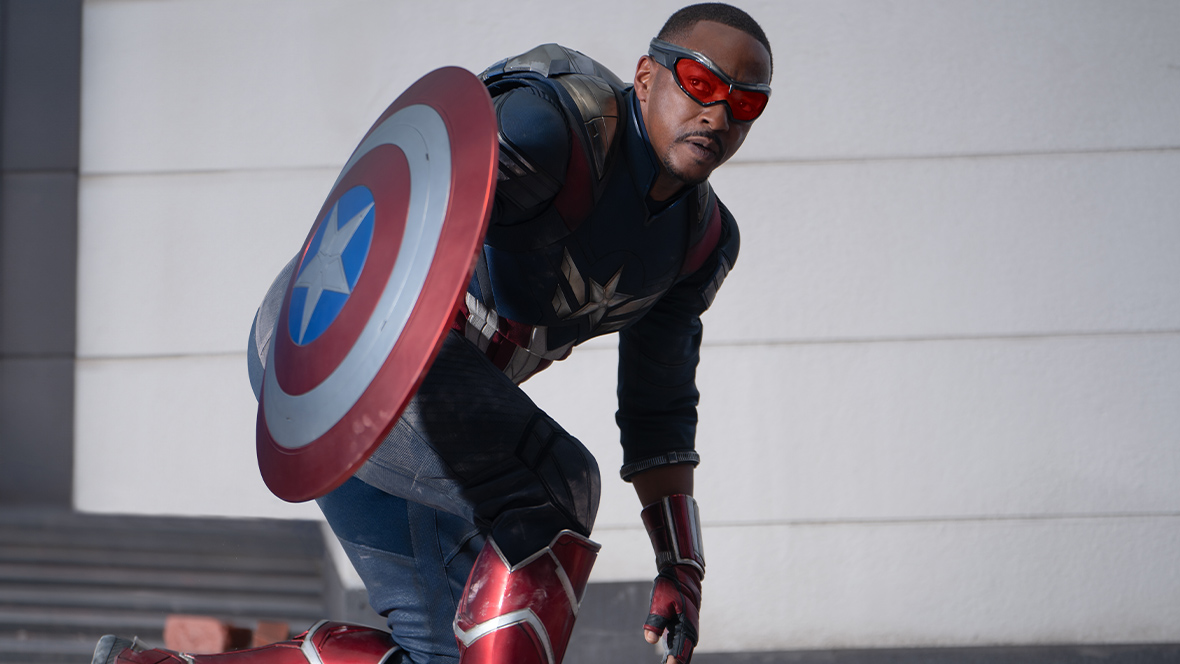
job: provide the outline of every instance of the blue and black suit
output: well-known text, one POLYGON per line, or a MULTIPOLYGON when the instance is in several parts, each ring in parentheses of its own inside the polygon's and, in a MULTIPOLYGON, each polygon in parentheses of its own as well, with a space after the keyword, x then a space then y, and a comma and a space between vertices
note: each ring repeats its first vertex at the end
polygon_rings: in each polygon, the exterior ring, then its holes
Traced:
POLYGON ((600 477, 593 455, 532 402, 517 385, 595 335, 619 332, 618 422, 624 454, 623 479, 660 465, 699 462, 694 447, 698 393, 694 383, 701 339, 700 318, 738 255, 738 226, 707 183, 687 188, 669 201, 653 201, 648 193, 660 170, 633 92, 608 70, 581 54, 550 43, 494 65, 481 75, 492 96, 499 126, 500 161, 493 216, 476 270, 436 362, 392 431, 353 478, 318 502, 366 584, 372 606, 387 617, 395 638, 415 663, 458 660, 451 623, 472 563, 489 535, 513 563, 544 547, 563 528, 590 535, 598 505, 600 477))

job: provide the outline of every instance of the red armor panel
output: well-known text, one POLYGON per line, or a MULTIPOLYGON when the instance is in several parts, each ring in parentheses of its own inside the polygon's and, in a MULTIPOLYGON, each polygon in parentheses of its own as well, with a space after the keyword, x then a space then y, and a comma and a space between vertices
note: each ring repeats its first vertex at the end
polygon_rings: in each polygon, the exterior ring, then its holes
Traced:
POLYGON ((462 664, 561 664, 578 610, 599 545, 571 531, 563 531, 545 548, 514 566, 510 566, 493 540, 489 539, 475 562, 456 615, 454 628, 460 651, 462 664))
MULTIPOLYGON (((198 655, 179 653, 162 649, 139 650, 129 646, 120 653, 110 652, 105 660, 105 664, 394 664, 401 661, 400 650, 392 641, 388 632, 363 626, 325 621, 320 621, 305 633, 290 640, 262 647, 216 654, 198 655)), ((100 640, 99 649, 104 646, 100 640)))

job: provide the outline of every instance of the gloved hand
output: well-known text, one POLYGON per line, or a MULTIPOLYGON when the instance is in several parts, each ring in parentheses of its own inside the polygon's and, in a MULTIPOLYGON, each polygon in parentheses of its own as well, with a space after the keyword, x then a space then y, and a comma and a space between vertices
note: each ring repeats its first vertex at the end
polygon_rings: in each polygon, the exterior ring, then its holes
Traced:
POLYGON ((689 664, 693 650, 698 641, 701 588, 705 565, 698 508, 694 498, 683 493, 665 497, 643 508, 641 516, 653 545, 659 573, 653 583, 649 615, 644 626, 646 640, 653 644, 657 643, 661 635, 665 634, 666 656, 665 664, 689 664))
POLYGON ((687 565, 671 565, 662 570, 653 582, 649 615, 644 626, 647 641, 653 644, 658 642, 660 635, 666 631, 665 646, 666 664, 689 664, 693 650, 698 640, 699 611, 701 600, 701 589, 702 577, 697 568, 687 565))

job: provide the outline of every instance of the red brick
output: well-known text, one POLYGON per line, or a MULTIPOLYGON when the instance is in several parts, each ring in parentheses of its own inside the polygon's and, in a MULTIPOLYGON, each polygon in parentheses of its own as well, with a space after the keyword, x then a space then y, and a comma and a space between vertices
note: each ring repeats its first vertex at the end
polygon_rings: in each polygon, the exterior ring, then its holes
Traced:
POLYGON ((251 647, 258 647, 290 639, 290 629, 288 623, 279 621, 270 621, 260 620, 257 624, 253 636, 251 647))

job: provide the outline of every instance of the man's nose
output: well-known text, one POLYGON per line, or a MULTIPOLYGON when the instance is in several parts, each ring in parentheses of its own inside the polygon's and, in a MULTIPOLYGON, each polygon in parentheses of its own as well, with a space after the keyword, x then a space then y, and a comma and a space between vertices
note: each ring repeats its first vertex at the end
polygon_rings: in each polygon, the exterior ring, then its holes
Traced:
POLYGON ((728 129, 729 125, 728 111, 726 101, 708 106, 702 106, 701 118, 716 131, 724 131, 728 129))

